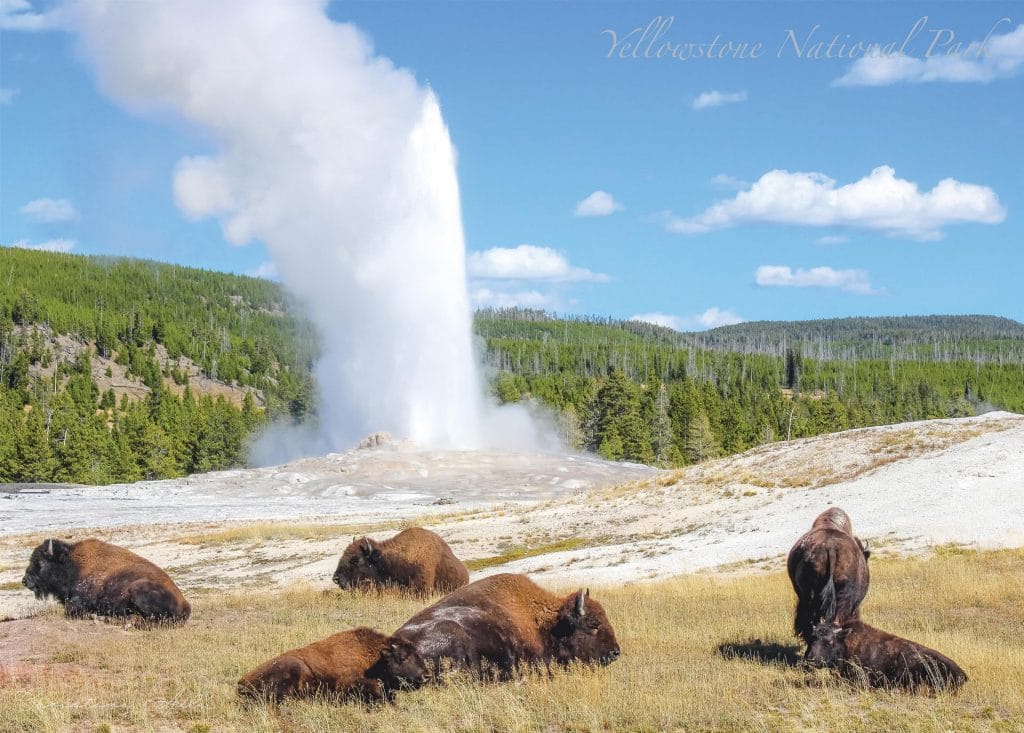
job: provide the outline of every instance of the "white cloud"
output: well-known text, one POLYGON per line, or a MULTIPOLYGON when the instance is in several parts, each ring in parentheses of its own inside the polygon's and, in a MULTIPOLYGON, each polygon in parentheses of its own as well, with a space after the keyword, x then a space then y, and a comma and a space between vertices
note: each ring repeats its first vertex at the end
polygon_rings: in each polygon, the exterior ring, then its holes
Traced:
POLYGON ((622 204, 616 201, 611 194, 602 190, 597 190, 578 203, 575 209, 575 215, 581 217, 606 216, 623 209, 622 204))
POLYGON ((825 235, 816 239, 814 243, 822 245, 829 245, 845 243, 849 238, 845 235, 825 235))
POLYGON ((833 288, 852 293, 864 295, 874 295, 880 292, 872 287, 868 272, 860 269, 837 270, 830 267, 824 266, 807 269, 799 268, 795 270, 788 266, 772 265, 762 265, 755 271, 755 280, 758 285, 764 287, 810 287, 833 288))
POLYGON ((21 240, 11 243, 7 246, 24 249, 65 253, 71 252, 76 246, 77 242, 73 240, 58 238, 34 244, 26 240, 21 240))
POLYGON ((44 12, 35 12, 30 0, 0 0, 0 30, 31 31, 43 31, 61 28, 63 24, 63 12, 61 6, 44 12))
POLYGON ((247 271, 245 274, 252 277, 276 281, 280 279, 280 274, 276 264, 271 261, 265 261, 258 266, 247 271))
POLYGON ((993 224, 1003 221, 1007 213, 995 193, 990 187, 960 182, 952 178, 942 179, 931 191, 920 192, 916 183, 896 177, 894 169, 888 166, 880 166, 860 180, 837 188, 836 181, 821 173, 774 170, 767 172, 747 190, 739 192, 733 199, 717 203, 696 216, 685 218, 665 212, 660 216, 669 232, 688 234, 704 233, 746 223, 767 223, 821 227, 846 227, 885 232, 890 235, 925 240, 939 239, 943 236, 942 228, 950 224, 969 222, 993 224))
POLYGON ((19 90, 8 88, 0 88, 0 105, 6 105, 11 103, 19 90))
POLYGON ((572 266, 562 254, 550 248, 524 244, 513 248, 492 248, 482 252, 475 252, 470 254, 467 261, 467 268, 470 276, 478 278, 500 280, 531 280, 553 282, 608 282, 611 278, 604 274, 593 272, 587 269, 572 266))
POLYGON ((843 76, 833 81, 832 86, 884 86, 899 83, 954 82, 967 83, 985 83, 1016 74, 1024 64, 1024 24, 1009 33, 991 35, 985 43, 976 41, 960 49, 953 48, 954 41, 943 34, 932 36, 928 46, 935 45, 930 54, 928 49, 922 49, 922 57, 894 55, 870 55, 857 59, 843 76))
POLYGON ((743 318, 732 311, 712 307, 699 314, 687 316, 676 316, 658 312, 654 312, 632 316, 629 320, 646 322, 670 328, 677 331, 698 330, 704 330, 725 325, 730 325, 743 322, 743 318))
POLYGON ((727 174, 717 174, 710 179, 710 183, 716 187, 739 190, 749 187, 751 184, 747 181, 735 177, 727 174))
POLYGON ((632 316, 627 320, 634 321, 645 322, 679 331, 685 329, 682 325, 683 319, 677 316, 667 314, 659 312, 652 312, 650 313, 640 314, 632 316))
POLYGON ((553 307, 558 302, 554 296, 535 290, 509 292, 481 286, 471 288, 470 298, 475 308, 505 308, 518 307, 542 309, 553 307))
POLYGON ((34 221, 44 223, 70 221, 78 219, 78 213, 74 206, 66 199, 41 198, 31 201, 20 207, 19 211, 34 221))
POLYGON ((710 90, 700 94, 692 101, 691 106, 693 110, 701 110, 720 106, 731 103, 739 103, 747 100, 747 91, 731 92, 722 92, 715 90, 710 90))

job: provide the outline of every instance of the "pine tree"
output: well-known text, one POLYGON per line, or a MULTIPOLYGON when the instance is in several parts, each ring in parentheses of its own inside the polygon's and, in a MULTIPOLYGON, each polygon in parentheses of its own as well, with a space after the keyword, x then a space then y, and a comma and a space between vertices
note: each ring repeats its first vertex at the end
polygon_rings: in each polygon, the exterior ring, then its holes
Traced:
POLYGON ((697 463, 710 458, 714 458, 720 456, 720 449, 717 441, 712 431, 710 422, 706 414, 702 411, 698 411, 691 419, 687 429, 686 438, 686 459, 691 463, 697 463))

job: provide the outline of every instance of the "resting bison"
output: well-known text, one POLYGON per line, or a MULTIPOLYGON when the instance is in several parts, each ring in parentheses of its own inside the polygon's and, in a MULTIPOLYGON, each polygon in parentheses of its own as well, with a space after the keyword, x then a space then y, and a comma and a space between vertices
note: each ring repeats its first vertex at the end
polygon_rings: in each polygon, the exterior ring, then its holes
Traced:
POLYGON ((869 574, 867 561, 869 549, 853 536, 849 517, 841 509, 833 508, 824 512, 815 519, 811 529, 796 542, 790 551, 787 560, 788 574, 798 599, 794 622, 795 633, 809 646, 812 642, 814 625, 820 621, 835 622, 842 625, 859 619, 859 608, 868 590, 869 574))
POLYGON ((401 687, 418 687, 447 668, 471 671, 479 677, 508 678, 518 666, 557 663, 567 664, 575 660, 591 663, 609 664, 620 656, 620 649, 613 630, 600 604, 583 591, 559 597, 539 587, 523 574, 499 574, 475 582, 457 590, 414 616, 396 631, 377 664, 367 674, 381 680, 387 693, 401 687))
POLYGON ((94 539, 88 539, 72 543, 50 538, 33 551, 23 582, 39 599, 52 595, 64 605, 67 616, 78 617, 91 613, 107 616, 137 616, 150 621, 186 621, 190 614, 190 605, 177 587, 164 571, 149 561, 125 549, 94 539))
POLYGON ((382 699, 382 689, 379 680, 366 678, 365 671, 376 662, 388 640, 386 636, 368 628, 362 627, 334 635, 306 646, 288 651, 252 670, 240 679, 237 687, 238 695, 280 701, 286 697, 300 697, 320 694, 368 700, 382 699))
POLYGON ((465 565, 455 557, 447 543, 435 533, 421 528, 409 528, 382 542, 365 537, 353 541, 342 554, 332 580, 343 589, 364 585, 380 587, 394 586, 408 589, 414 593, 425 595, 434 592, 446 593, 467 584, 470 577, 465 565))
POLYGON ((816 625, 813 630, 813 642, 806 657, 811 664, 838 668, 844 676, 857 678, 863 673, 871 685, 881 687, 895 686, 916 689, 920 687, 955 690, 967 680, 966 674, 955 662, 937 651, 870 626, 860 621, 855 621, 845 626, 822 624, 816 625))

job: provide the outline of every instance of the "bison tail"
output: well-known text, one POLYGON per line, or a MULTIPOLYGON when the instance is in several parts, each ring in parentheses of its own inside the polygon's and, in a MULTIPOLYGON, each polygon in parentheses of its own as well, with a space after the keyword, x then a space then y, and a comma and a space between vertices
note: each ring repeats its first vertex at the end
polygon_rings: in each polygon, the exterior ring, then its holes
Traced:
POLYGON ((829 548, 828 555, 828 578, 820 594, 819 607, 821 615, 828 624, 834 623, 837 611, 837 605, 836 590, 834 578, 835 558, 834 551, 829 548))

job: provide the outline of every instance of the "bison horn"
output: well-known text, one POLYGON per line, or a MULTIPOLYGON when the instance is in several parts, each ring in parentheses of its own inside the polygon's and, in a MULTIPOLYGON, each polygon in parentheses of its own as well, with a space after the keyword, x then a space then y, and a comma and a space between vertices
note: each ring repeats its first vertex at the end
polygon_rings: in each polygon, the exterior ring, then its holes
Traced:
POLYGON ((577 616, 581 617, 585 616, 586 611, 585 608, 585 602, 586 598, 589 594, 589 590, 581 590, 578 595, 576 601, 575 612, 577 616))
POLYGON ((54 555, 53 544, 53 540, 51 539, 47 541, 46 550, 46 554, 51 557, 54 555))
POLYGON ((366 553, 372 552, 372 546, 370 542, 369 538, 364 537, 364 544, 363 548, 366 553))

